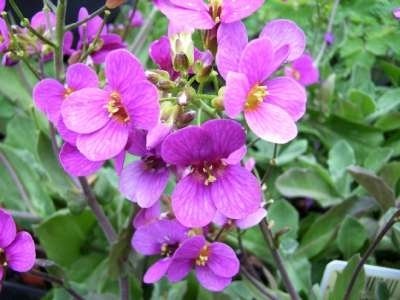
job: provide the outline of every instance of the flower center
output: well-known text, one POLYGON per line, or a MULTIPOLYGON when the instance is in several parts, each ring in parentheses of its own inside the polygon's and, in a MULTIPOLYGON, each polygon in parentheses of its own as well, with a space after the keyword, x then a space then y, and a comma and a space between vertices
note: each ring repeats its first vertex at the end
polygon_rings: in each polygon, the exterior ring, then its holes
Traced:
POLYGON ((74 92, 75 91, 71 88, 67 86, 66 85, 64 92, 64 99, 68 97, 68 96, 74 92))
POLYGON ((265 85, 261 85, 255 84, 249 92, 247 96, 247 100, 245 104, 245 109, 248 110, 253 110, 257 108, 264 100, 264 98, 268 95, 268 91, 266 86, 265 85))
POLYGON ((121 95, 117 92, 113 91, 110 95, 109 101, 107 105, 106 106, 110 118, 113 117, 118 121, 122 123, 127 123, 130 119, 122 103, 121 99, 121 95))
POLYGON ((191 166, 191 173, 192 173, 203 182, 205 186, 207 186, 217 181, 218 176, 219 176, 225 167, 224 163, 221 161, 216 161, 214 162, 205 162, 202 164, 191 166))
POLYGON ((142 160, 143 161, 145 170, 150 170, 155 171, 165 167, 165 164, 163 160, 159 157, 155 155, 148 155, 150 156, 143 157, 142 160))
POLYGON ((197 266, 205 266, 207 263, 209 259, 210 252, 208 246, 209 245, 205 245, 200 251, 200 252, 195 262, 197 266))
POLYGON ((5 39, 4 38, 0 33, 0 43, 3 43, 5 39))
POLYGON ((0 249, 0 266, 2 266, 6 267, 7 265, 6 257, 5 252, 1 247, 0 249))
POLYGON ((223 0, 209 0, 209 5, 210 9, 209 10, 212 17, 215 22, 218 23, 220 22, 220 17, 222 9, 222 4, 223 0))
POLYGON ((172 245, 165 243, 164 242, 161 246, 161 256, 164 257, 171 257, 179 246, 178 244, 174 244, 172 245))
POLYGON ((292 69, 291 73, 293 78, 298 81, 299 79, 300 81, 301 76, 300 72, 293 68, 292 69))

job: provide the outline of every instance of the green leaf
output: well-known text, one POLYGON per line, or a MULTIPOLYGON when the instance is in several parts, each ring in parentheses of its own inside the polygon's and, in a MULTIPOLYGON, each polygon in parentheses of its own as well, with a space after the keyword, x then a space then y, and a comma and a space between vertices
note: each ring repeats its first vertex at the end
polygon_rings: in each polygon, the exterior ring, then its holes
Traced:
POLYGON ((385 131, 389 131, 399 129, 400 127, 400 112, 390 112, 392 113, 385 114, 380 118, 379 118, 375 124, 375 126, 385 131))
POLYGON ((341 191, 342 195, 345 196, 349 194, 350 189, 351 179, 346 170, 347 167, 356 163, 355 154, 353 148, 344 140, 340 140, 335 144, 329 152, 328 161, 329 170, 336 185, 338 190, 341 191))
POLYGON ((393 150, 389 148, 379 148, 371 151, 364 163, 364 167, 374 172, 378 172, 386 162, 388 162, 392 155, 393 154, 393 150))
POLYGON ((393 189, 395 188, 396 184, 400 178, 400 162, 396 161, 393 161, 383 166, 380 171, 380 177, 382 177, 385 182, 393 189))
POLYGON ((340 203, 342 200, 337 191, 323 178, 313 169, 292 168, 287 171, 278 177, 276 181, 276 187, 281 194, 287 197, 307 197, 315 199, 321 206, 325 207, 340 203))
POLYGON ((282 238, 286 237, 296 239, 299 226, 299 215, 297 211, 290 203, 285 200, 277 200, 271 205, 268 210, 268 218, 271 223, 272 220, 273 224, 272 231, 274 234, 284 229, 289 229, 289 231, 283 234, 282 238))
POLYGON ((377 102, 377 107, 376 112, 369 116, 368 120, 373 120, 394 110, 400 105, 400 88, 396 88, 398 89, 391 89, 389 90, 380 97, 377 102))
POLYGON ((302 154, 306 152, 308 144, 307 140, 303 139, 299 139, 292 142, 286 147, 281 151, 276 159, 276 163, 279 167, 280 166, 284 165, 292 161, 302 154))
POLYGON ((0 94, 2 94, 9 99, 16 102, 25 109, 29 109, 32 105, 32 101, 30 89, 25 87, 23 81, 17 71, 17 68, 1 67, 0 70, 0 78, 5 79, 0 81, 0 94))
MULTIPOLYGON (((355 254, 349 261, 347 265, 342 272, 339 273, 334 286, 329 295, 329 300, 343 299, 352 276, 357 265, 360 260, 360 256, 355 254)), ((365 273, 363 267, 356 280, 351 293, 349 300, 357 300, 361 299, 361 296, 365 281, 365 273)))
POLYGON ((390 63, 386 61, 380 61, 379 64, 382 69, 385 73, 390 79, 392 83, 396 86, 399 86, 400 84, 400 67, 399 67, 394 64, 390 63))
POLYGON ((346 218, 339 228, 337 240, 338 247, 343 254, 347 258, 359 251, 364 244, 368 240, 368 235, 364 227, 354 218, 350 217, 346 217, 346 218))
POLYGON ((15 115, 10 121, 7 126, 7 132, 5 142, 6 144, 16 148, 22 149, 26 149, 36 157, 37 157, 37 153, 36 149, 38 137, 38 132, 32 119, 22 115, 15 115))
POLYGON ((93 214, 89 210, 85 210, 81 215, 73 215, 67 210, 61 210, 45 220, 39 225, 35 229, 36 234, 39 239, 40 243, 44 248, 49 259, 64 267, 68 268, 83 255, 82 251, 83 247, 88 240, 90 240, 90 232, 96 224, 96 220, 93 214))
POLYGON ((395 198, 394 191, 387 185, 383 179, 377 176, 373 173, 365 169, 355 166, 347 168, 349 172, 358 183, 367 190, 370 195, 374 197, 384 211, 394 206, 395 204, 395 198))
POLYGON ((4 155, 15 172, 18 179, 22 187, 26 192, 28 198, 26 202, 19 192, 14 181, 13 181, 9 171, 0 162, 0 174, 2 174, 0 185, 4 184, 4 188, 0 189, 0 197, 12 205, 8 207, 21 209, 24 211, 28 210, 40 216, 45 217, 54 212, 54 206, 52 201, 42 184, 44 178, 43 169, 39 168, 35 163, 35 159, 31 153, 25 150, 19 150, 4 144, 0 144, 0 150, 4 155))

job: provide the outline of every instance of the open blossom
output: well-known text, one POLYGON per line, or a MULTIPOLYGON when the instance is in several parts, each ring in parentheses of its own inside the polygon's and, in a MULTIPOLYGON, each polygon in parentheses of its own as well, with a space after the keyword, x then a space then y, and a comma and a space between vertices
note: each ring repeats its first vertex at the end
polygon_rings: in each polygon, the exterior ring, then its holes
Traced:
MULTIPOLYGON (((107 54, 116 49, 125 48, 124 43, 120 35, 112 33, 108 33, 105 25, 101 31, 94 50, 90 55, 92 59, 95 64, 99 64, 104 62, 107 54)), ((79 27, 79 40, 77 46, 77 50, 72 56, 82 51, 84 45, 88 46, 96 37, 98 32, 101 28, 103 21, 98 15, 85 24, 79 27)), ((79 11, 78 22, 83 20, 87 18, 89 14, 86 8, 82 7, 79 11)))
POLYGON ((134 162, 124 168, 120 177, 120 190, 128 199, 138 203, 139 206, 146 208, 153 206, 160 198, 167 185, 169 176, 169 170, 166 164, 161 157, 161 143, 170 132, 170 128, 163 124, 159 124, 146 134, 142 131, 135 131, 131 137, 131 141, 127 151, 142 158, 134 162))
POLYGON ((0 208, 0 282, 4 276, 6 266, 17 272, 26 272, 33 268, 36 257, 34 241, 29 233, 25 231, 17 232, 15 223, 11 215, 0 208))
POLYGON ((304 34, 300 34, 296 25, 281 19, 277 24, 282 28, 281 40, 272 41, 268 36, 275 37, 279 35, 277 25, 271 22, 266 25, 260 38, 247 43, 247 33, 242 23, 235 23, 225 27, 217 34, 232 37, 231 41, 219 36, 219 49, 217 55, 217 67, 226 80, 226 88, 224 94, 224 106, 226 114, 231 118, 235 118, 242 112, 251 130, 259 137, 272 143, 286 143, 297 136, 297 128, 295 122, 304 115, 306 104, 306 95, 305 90, 298 82, 287 76, 283 77, 269 78, 280 66, 286 59, 296 59, 302 54, 304 34))
POLYGON ((61 113, 65 124, 68 129, 78 133, 76 144, 79 151, 88 159, 94 161, 101 161, 115 157, 125 149, 131 130, 136 128, 148 130, 152 128, 158 123, 160 110, 157 89, 150 83, 146 79, 144 70, 137 58, 127 51, 122 49, 113 51, 107 55, 105 63, 105 76, 107 80, 107 85, 105 89, 93 88, 85 88, 73 93, 68 97, 68 101, 64 101, 61 108, 61 113))
POLYGON ((168 272, 180 272, 175 268, 168 269, 172 262, 172 258, 176 250, 179 246, 187 237, 187 233, 188 229, 181 225, 175 220, 159 220, 147 225, 137 228, 132 238, 131 244, 136 251, 144 255, 158 255, 162 257, 154 263, 147 271, 144 276, 144 283, 153 283, 158 281, 168 272))
POLYGON ((261 200, 261 188, 255 176, 239 164, 242 157, 233 160, 231 156, 242 149, 245 143, 245 132, 238 122, 230 120, 211 120, 200 126, 190 126, 177 131, 166 138, 162 146, 162 158, 168 163, 187 170, 185 175, 177 184, 172 195, 172 209, 179 222, 188 227, 201 227, 210 223, 213 219, 217 210, 227 218, 240 219, 256 211, 259 207, 261 200))
POLYGON ((285 75, 291 77, 296 80, 301 84, 305 86, 311 85, 317 83, 319 80, 319 71, 317 67, 314 62, 313 58, 309 54, 304 54, 297 59, 293 61, 291 65, 285 68, 285 75))
POLYGON ((180 0, 155 0, 154 2, 161 12, 166 15, 169 20, 178 24, 196 29, 210 29, 220 23, 231 23, 247 17, 253 13, 262 6, 265 0, 210 0, 208 4, 201 0, 182 1, 180 0))
POLYGON ((1 18, 0 19, 0 53, 1 53, 5 52, 8 48, 10 43, 10 38, 8 28, 5 21, 1 18))
POLYGON ((179 281, 186 277, 193 268, 196 276, 200 284, 205 288, 211 291, 221 291, 231 283, 232 279, 239 271, 240 263, 233 250, 228 246, 223 243, 218 242, 208 243, 202 235, 185 240, 182 244, 175 252, 172 262, 168 270, 167 276, 170 281, 175 282, 179 281))

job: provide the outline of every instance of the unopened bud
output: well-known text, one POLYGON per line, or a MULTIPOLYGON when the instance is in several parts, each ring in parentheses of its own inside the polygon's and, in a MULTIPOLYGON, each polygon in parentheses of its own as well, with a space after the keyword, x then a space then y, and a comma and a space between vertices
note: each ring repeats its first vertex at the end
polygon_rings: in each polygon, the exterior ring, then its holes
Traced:
POLYGON ((213 98, 211 102, 212 107, 213 107, 219 110, 223 110, 224 109, 224 105, 223 98, 224 97, 218 96, 214 98, 213 98))
POLYGON ((196 116, 196 112, 192 110, 187 112, 179 114, 179 115, 176 120, 176 127, 179 128, 183 128, 190 124, 195 118, 196 116))
POLYGON ((123 0, 107 0, 105 4, 107 8, 112 9, 114 9, 122 5, 125 1, 123 0))
POLYGON ((188 57, 183 53, 177 53, 174 58, 173 65, 174 69, 177 71, 184 72, 188 70, 190 66, 190 63, 188 57))

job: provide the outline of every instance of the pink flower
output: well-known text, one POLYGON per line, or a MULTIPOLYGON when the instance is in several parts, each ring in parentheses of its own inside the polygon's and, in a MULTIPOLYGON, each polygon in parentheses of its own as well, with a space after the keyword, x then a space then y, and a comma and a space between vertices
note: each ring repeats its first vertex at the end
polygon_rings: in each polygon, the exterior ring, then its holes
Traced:
POLYGON ((285 75, 294 79, 304 86, 315 84, 319 81, 319 71, 314 62, 312 57, 307 54, 303 54, 302 56, 292 62, 291 66, 285 67, 285 75))
POLYGON ((131 20, 130 25, 133 27, 139 27, 143 25, 143 17, 140 11, 136 10, 132 17, 132 10, 130 10, 128 15, 131 16, 131 20))
POLYGON ((245 132, 238 122, 230 120, 211 120, 199 127, 195 126, 190 126, 175 132, 167 137, 163 143, 161 152, 163 160, 168 163, 187 170, 186 175, 177 184, 172 194, 172 209, 179 222, 188 227, 203 227, 212 221, 217 211, 229 218, 240 219, 256 211, 261 203, 261 188, 255 176, 238 164, 243 155, 234 155, 239 149, 240 153, 245 143, 245 132))
POLYGON ((142 158, 132 163, 123 169, 120 178, 120 183, 119 185, 121 193, 125 195, 131 201, 137 202, 140 207, 148 208, 154 205, 160 198, 167 185, 169 177, 169 170, 165 162, 162 160, 160 151, 162 142, 172 129, 161 123, 146 134, 141 131, 134 131, 131 137, 131 142, 127 151, 142 158))
POLYGON ((105 63, 105 74, 107 81, 106 89, 92 88, 84 88, 69 95, 68 101, 64 101, 61 108, 61 113, 66 127, 70 130, 78 133, 76 144, 79 151, 88 159, 92 161, 102 161, 115 157, 123 151, 127 144, 130 131, 135 128, 148 130, 152 128, 158 123, 160 110, 157 89, 150 83, 146 79, 143 68, 137 58, 125 50, 115 50, 107 55, 105 63))
POLYGON ((36 259, 35 246, 34 242, 30 234, 26 231, 16 232, 16 226, 12 217, 8 213, 1 209, 0 210, 0 282, 4 275, 4 268, 8 267, 17 272, 26 272, 33 268, 36 259))
POLYGON ((0 53, 1 53, 5 52, 8 48, 10 43, 10 38, 8 28, 5 21, 1 18, 0 19, 0 53))
POLYGON ((304 35, 292 21, 278 20, 267 24, 262 33, 260 38, 247 43, 247 34, 243 24, 239 23, 230 24, 224 27, 218 32, 219 46, 216 60, 219 71, 226 79, 226 89, 224 95, 224 105, 226 114, 232 118, 236 118, 242 111, 251 130, 259 137, 272 143, 286 143, 297 136, 297 128, 295 122, 303 116, 306 106, 306 93, 304 88, 291 77, 283 77, 269 78, 285 60, 297 59, 304 49, 304 35))
POLYGON ((396 19, 400 20, 400 7, 396 7, 398 8, 393 9, 393 15, 396 19))
POLYGON ((253 13, 262 6, 265 0, 211 0, 209 4, 207 4, 202 0, 192 0, 188 1, 174 0, 155 0, 154 2, 161 12, 166 15, 169 20, 179 25, 196 29, 210 29, 219 23, 231 23, 247 17, 253 13))
POLYGON ((203 287, 211 291, 221 291, 231 283, 233 277, 239 272, 240 263, 233 250, 228 246, 223 243, 218 242, 208 243, 203 236, 198 236, 185 240, 175 252, 167 273, 167 278, 172 282, 183 280, 193 268, 197 279, 203 287))
POLYGON ((153 283, 158 281, 167 273, 172 262, 172 258, 176 250, 179 246, 187 237, 187 233, 188 229, 181 225, 175 220, 159 220, 144 226, 137 228, 132 238, 131 245, 136 251, 144 255, 159 255, 162 257, 154 263, 146 272, 143 279, 145 283, 153 283))
POLYGON ((6 1, 7 0, 0 0, 0 12, 1 12, 5 9, 6 1))
POLYGON ((229 220, 231 219, 225 217, 221 214, 217 213, 213 221, 216 225, 223 226, 227 224, 231 224, 231 222, 241 229, 247 229, 252 227, 258 224, 266 217, 267 213, 266 209, 262 207, 260 207, 257 211, 249 215, 244 218, 237 220, 229 220))

